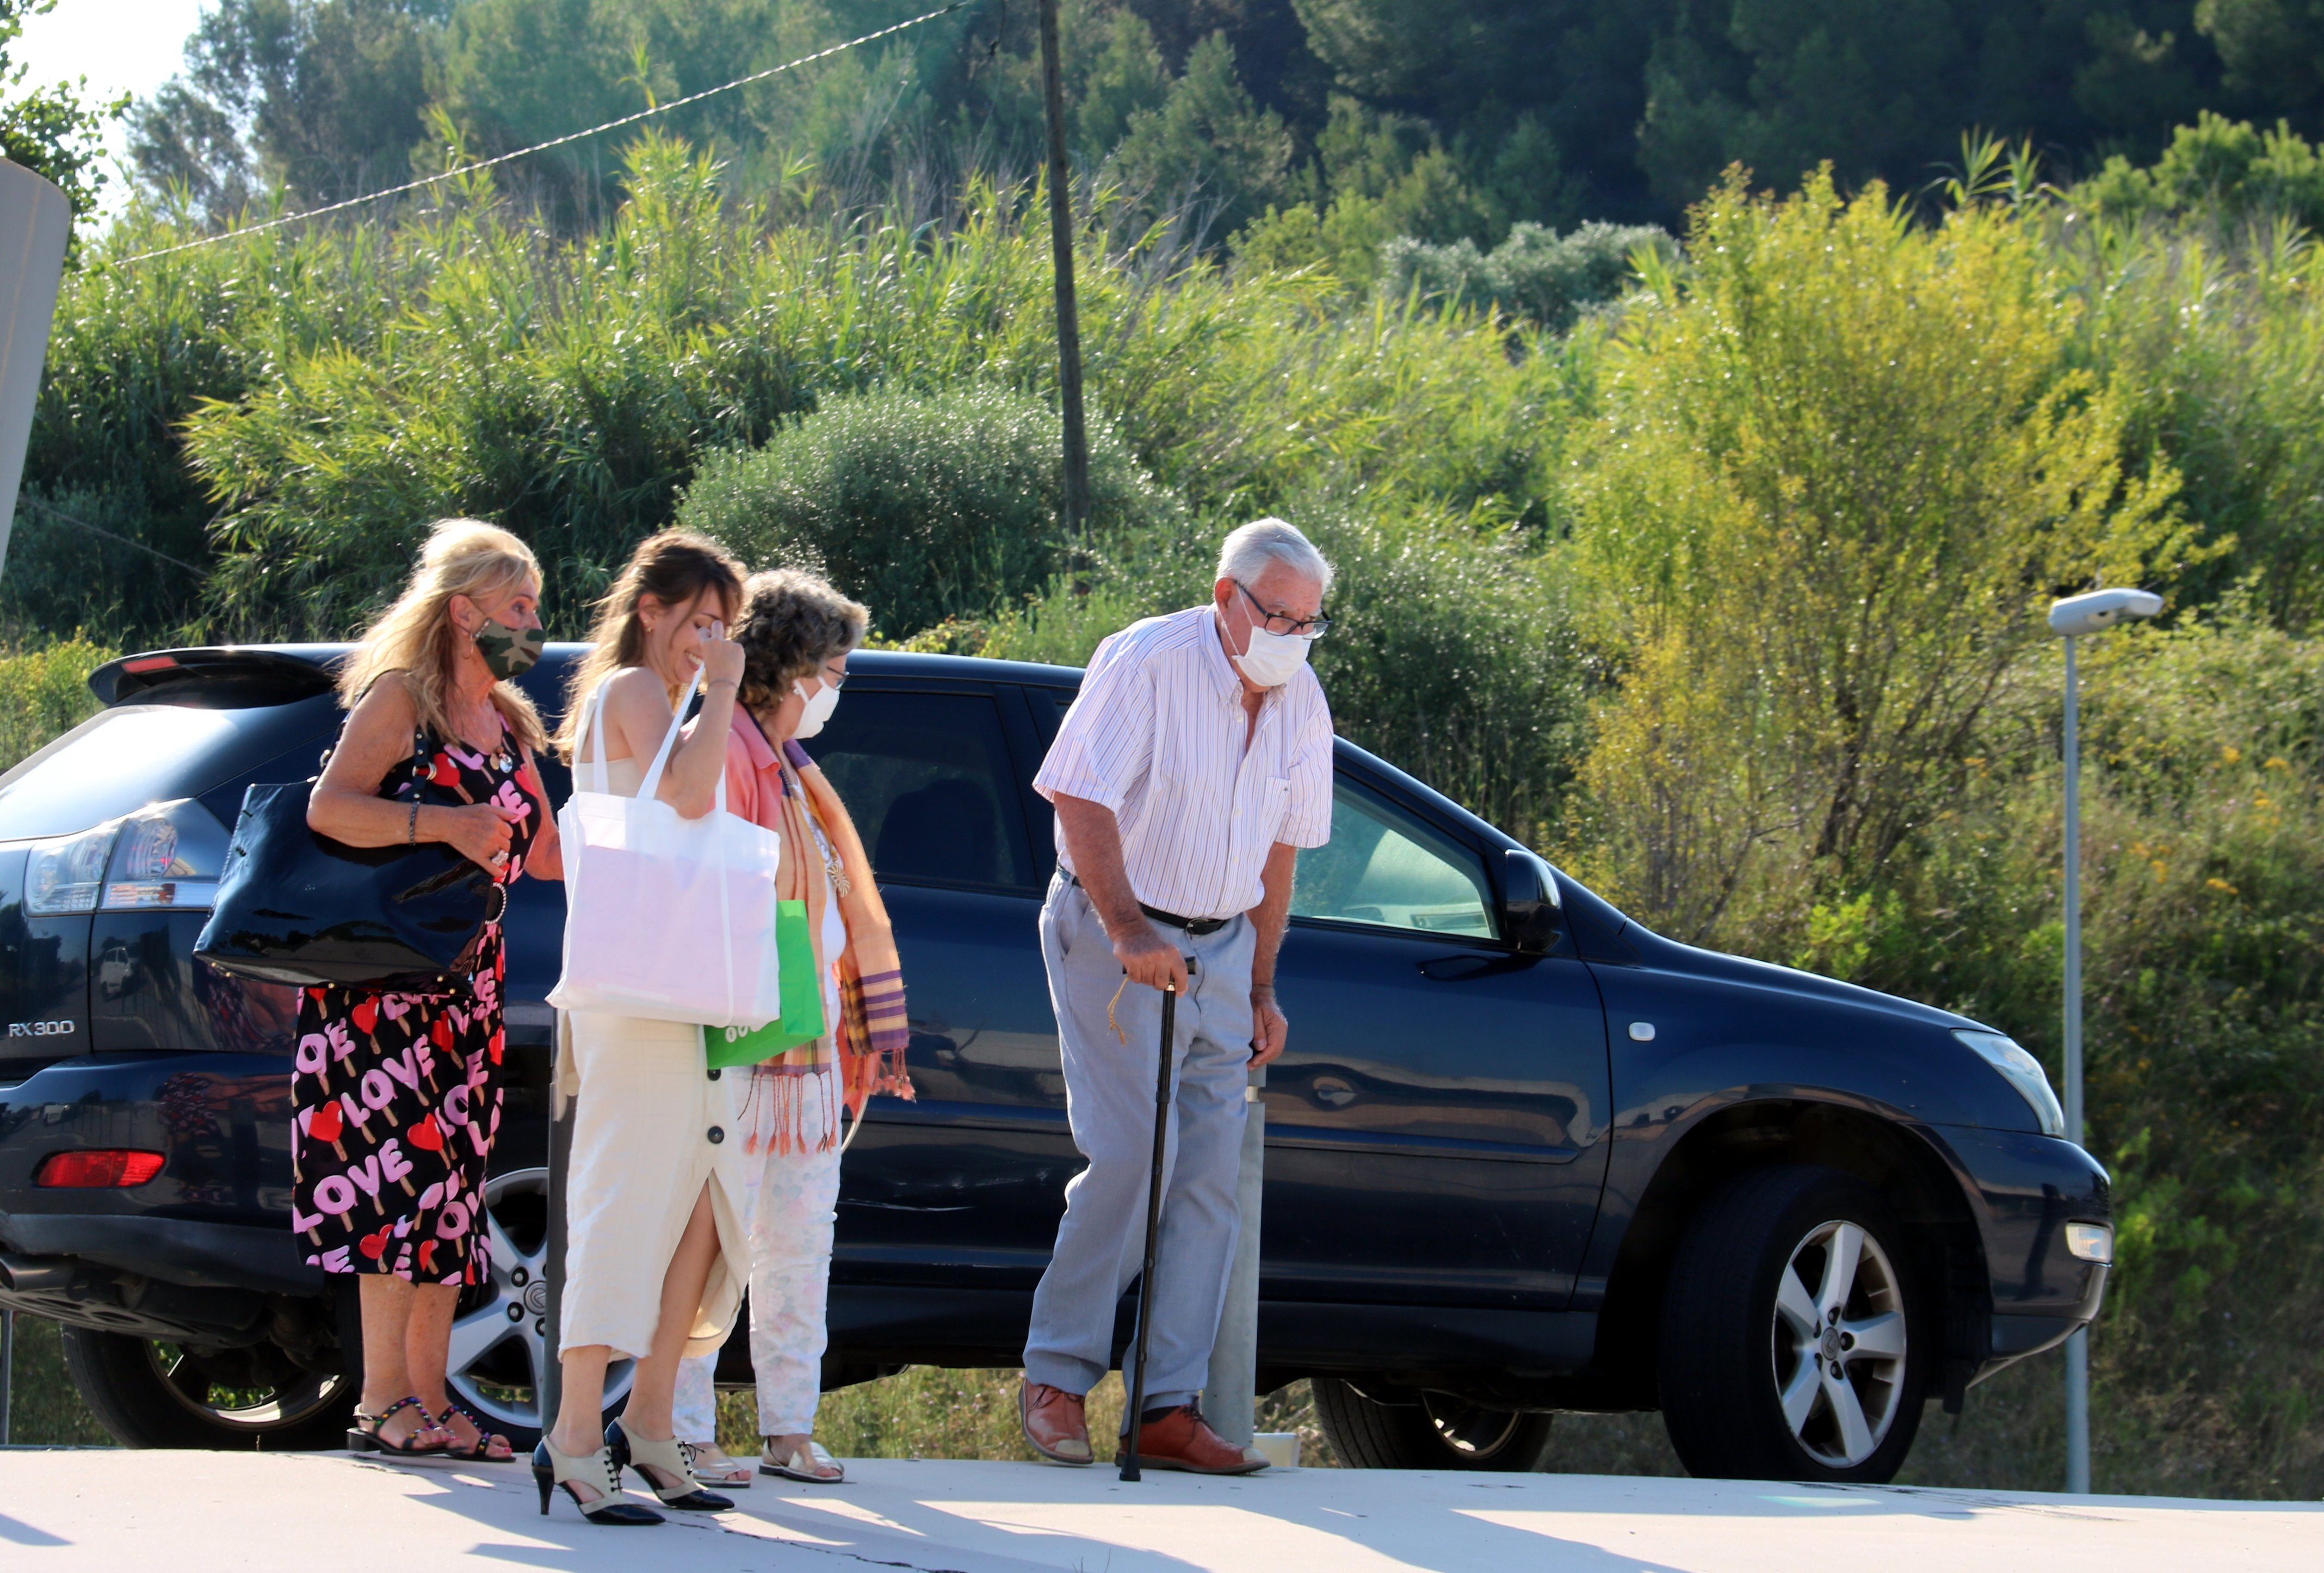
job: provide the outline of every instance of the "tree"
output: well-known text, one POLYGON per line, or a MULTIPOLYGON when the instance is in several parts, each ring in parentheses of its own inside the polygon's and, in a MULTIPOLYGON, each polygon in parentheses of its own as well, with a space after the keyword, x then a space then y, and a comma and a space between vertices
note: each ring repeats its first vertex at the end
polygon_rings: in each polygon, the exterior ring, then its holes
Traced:
POLYGON ((1158 199, 1190 197, 1212 208, 1212 231, 1218 240, 1234 233, 1284 193, 1290 172, 1293 143, 1279 116, 1259 108, 1236 78, 1232 48, 1223 34, 1213 34, 1189 55, 1185 69, 1161 106, 1139 111, 1130 117, 1128 133, 1114 153, 1115 165, 1126 181, 1158 199))
POLYGON ((51 180, 66 194, 77 220, 93 213, 106 176, 98 170, 104 123, 120 114, 126 100, 103 105, 86 103, 87 79, 25 89, 30 67, 11 62, 11 47, 21 35, 25 19, 52 11, 58 0, 0 0, 0 155, 51 180))
POLYGON ((2324 131, 2324 5, 2316 0, 2201 0, 2196 9, 2197 25, 2217 48, 2226 68, 2226 86, 2246 95, 2264 112, 2290 116, 2312 134, 2324 131))
POLYGON ((1605 414, 1579 489, 1577 540, 1608 655, 1625 678, 1582 773, 1594 806, 1597 872, 1667 931, 1698 941, 1749 928, 1759 955, 1807 914, 1768 903, 1873 886, 1887 857, 1939 811, 1961 778, 1977 723, 2023 653, 2048 635, 2040 615, 2053 591, 2173 571, 2192 551, 2167 466, 2129 474, 2123 460, 2128 400, 2070 363, 2079 308, 2034 225, 1982 207, 1954 213, 1935 231, 1914 225, 1880 187, 1843 201, 1827 169, 1784 201, 1748 196, 1738 171, 1699 209, 1690 235, 1691 282, 1649 266, 1655 304, 1640 303, 1602 372, 1605 414))
POLYGON ((217 222, 250 199, 257 189, 279 186, 292 202, 309 207, 353 196, 409 176, 411 149, 421 138, 428 44, 450 11, 451 0, 221 0, 187 42, 187 70, 132 112, 131 153, 143 183, 154 190, 183 190, 217 222))

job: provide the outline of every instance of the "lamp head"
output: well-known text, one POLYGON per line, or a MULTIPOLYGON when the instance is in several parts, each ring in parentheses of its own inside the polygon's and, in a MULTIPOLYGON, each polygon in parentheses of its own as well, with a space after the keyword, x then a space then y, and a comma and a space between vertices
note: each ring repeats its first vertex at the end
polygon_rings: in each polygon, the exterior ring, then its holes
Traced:
POLYGON ((2055 601, 2048 614, 2048 622, 2054 633, 2069 637, 2099 633, 2125 620, 2154 616, 2164 607, 2162 597, 2144 589, 2121 588, 2092 591, 2055 601))

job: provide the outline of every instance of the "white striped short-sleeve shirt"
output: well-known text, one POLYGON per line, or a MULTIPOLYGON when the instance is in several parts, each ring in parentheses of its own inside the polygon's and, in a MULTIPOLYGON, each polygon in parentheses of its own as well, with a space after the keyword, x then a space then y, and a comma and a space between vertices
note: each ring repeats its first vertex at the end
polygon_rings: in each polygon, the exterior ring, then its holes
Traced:
MULTIPOLYGON (((1247 746, 1241 681, 1222 646, 1213 608, 1207 605, 1132 625, 1102 643, 1036 778, 1035 788, 1052 801, 1059 792, 1102 804, 1117 817, 1129 879, 1139 900, 1159 910, 1197 919, 1235 916, 1260 903, 1264 865, 1273 844, 1320 847, 1331 837, 1333 724, 1319 682, 1308 666, 1266 695, 1247 746)), ((1062 833, 1057 837, 1061 865, 1074 873, 1062 833)))

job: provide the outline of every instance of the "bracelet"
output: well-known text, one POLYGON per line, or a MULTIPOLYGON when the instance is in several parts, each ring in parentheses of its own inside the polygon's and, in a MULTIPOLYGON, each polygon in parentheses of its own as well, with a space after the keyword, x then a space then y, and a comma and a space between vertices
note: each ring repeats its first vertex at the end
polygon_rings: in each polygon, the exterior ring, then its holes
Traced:
POLYGON ((739 680, 712 680, 706 687, 711 690, 720 686, 728 686, 739 689, 739 680))
POLYGON ((415 797, 410 806, 407 832, 407 845, 417 846, 417 815, 420 805, 415 797))

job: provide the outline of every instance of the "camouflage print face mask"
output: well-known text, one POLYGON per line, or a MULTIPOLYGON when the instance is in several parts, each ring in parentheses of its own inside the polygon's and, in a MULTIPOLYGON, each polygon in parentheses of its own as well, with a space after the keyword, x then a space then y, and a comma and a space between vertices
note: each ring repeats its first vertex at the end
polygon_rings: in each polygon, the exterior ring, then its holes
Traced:
POLYGON ((514 629, 495 620, 487 620, 473 637, 491 675, 497 680, 509 680, 530 670, 539 660, 545 645, 546 633, 540 628, 514 629))

